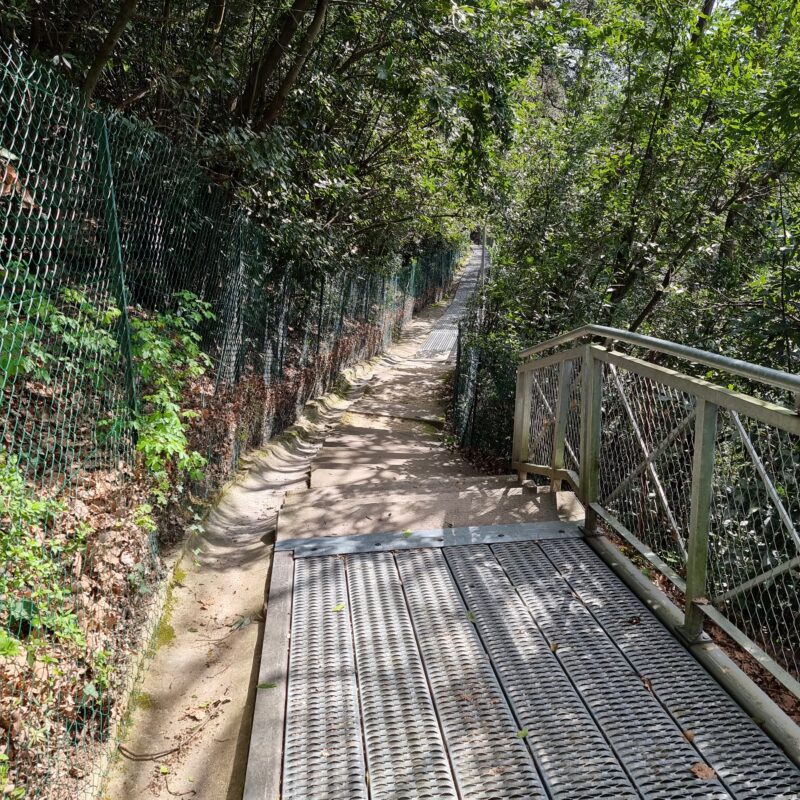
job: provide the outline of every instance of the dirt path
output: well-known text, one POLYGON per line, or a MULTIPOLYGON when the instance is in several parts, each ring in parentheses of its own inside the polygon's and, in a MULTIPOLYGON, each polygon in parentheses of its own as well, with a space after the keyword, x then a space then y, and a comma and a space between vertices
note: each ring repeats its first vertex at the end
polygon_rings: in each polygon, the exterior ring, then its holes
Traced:
MULTIPOLYGON (((354 401, 370 391, 368 381, 379 381, 418 350, 445 307, 429 309, 413 321, 402 338, 383 358, 348 371, 344 379, 348 390, 326 396, 310 404, 300 421, 265 450, 251 455, 237 481, 230 486, 208 519, 198 545, 177 565, 167 611, 158 629, 153 654, 133 704, 130 727, 123 745, 128 756, 117 756, 102 800, 185 797, 200 800, 238 800, 242 794, 261 641, 265 586, 269 572, 278 511, 288 490, 306 487, 311 463, 328 435, 354 401), (130 759, 167 751, 167 755, 141 760, 130 759)), ((386 413, 418 416, 420 403, 429 414, 434 410, 417 392, 404 393, 402 369, 393 378, 396 395, 388 405, 386 413)), ((440 380, 441 370, 436 370, 432 383, 440 380)))

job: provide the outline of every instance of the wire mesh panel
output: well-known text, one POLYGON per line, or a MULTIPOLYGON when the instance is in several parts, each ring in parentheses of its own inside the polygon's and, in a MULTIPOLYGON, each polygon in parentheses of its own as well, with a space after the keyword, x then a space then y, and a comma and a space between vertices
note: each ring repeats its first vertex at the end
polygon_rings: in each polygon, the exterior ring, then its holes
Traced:
POLYGON ((564 463, 566 468, 578 472, 580 468, 580 458, 581 442, 580 438, 581 402, 582 359, 578 358, 563 363, 570 371, 570 378, 567 383, 568 389, 567 417, 564 430, 564 463))
POLYGON ((715 451, 714 487, 709 538, 709 597, 720 611, 790 672, 796 678, 800 678, 800 531, 800 437, 727 409, 719 413, 715 451))
POLYGON ((744 648, 738 655, 766 686, 775 677, 791 694, 783 705, 791 712, 800 694, 800 596, 800 426, 793 410, 646 361, 591 345, 589 366, 570 349, 521 366, 520 375, 532 375, 531 383, 519 382, 530 403, 530 450, 525 468, 542 476, 566 478, 607 531, 612 529, 670 580, 677 591, 684 594, 687 636, 699 635, 703 618, 718 626, 712 633, 732 648, 744 648), (568 472, 552 472, 563 465, 568 472))
POLYGON ((599 502, 631 532, 674 568, 683 569, 686 559, 689 522, 693 441, 694 397, 646 377, 606 364, 603 368, 603 401, 602 434, 599 464, 599 502))
POLYGON ((531 372, 531 391, 533 399, 531 404, 530 425, 530 433, 528 445, 528 460, 535 464, 550 465, 553 457, 553 439, 558 397, 558 387, 560 368, 560 364, 553 364, 531 372))

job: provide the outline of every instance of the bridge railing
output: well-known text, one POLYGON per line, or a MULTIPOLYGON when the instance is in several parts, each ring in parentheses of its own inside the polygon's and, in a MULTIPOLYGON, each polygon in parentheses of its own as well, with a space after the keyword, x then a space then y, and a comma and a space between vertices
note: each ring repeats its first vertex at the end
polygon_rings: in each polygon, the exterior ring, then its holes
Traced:
POLYGON ((800 413, 782 400, 800 397, 800 377, 654 338, 598 326, 587 326, 524 351, 517 375, 513 453, 514 466, 523 476, 530 473, 569 483, 585 505, 587 535, 608 527, 630 544, 684 596, 684 635, 692 642, 700 639, 706 619, 718 626, 797 697, 800 692, 800 413), (740 392, 706 379, 710 375, 720 379, 732 376, 745 390, 740 392), (696 378, 699 365, 710 370, 696 378))

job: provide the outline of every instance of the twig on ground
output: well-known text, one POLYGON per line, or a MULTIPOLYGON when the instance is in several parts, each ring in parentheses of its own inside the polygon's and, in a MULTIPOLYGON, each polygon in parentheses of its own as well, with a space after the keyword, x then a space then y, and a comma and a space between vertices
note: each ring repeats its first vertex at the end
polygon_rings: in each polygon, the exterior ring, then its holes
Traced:
POLYGON ((136 753, 130 750, 122 744, 117 745, 119 752, 125 757, 133 761, 141 761, 158 760, 179 751, 188 744, 191 740, 197 736, 200 732, 212 719, 216 718, 218 712, 216 710, 220 705, 230 701, 228 700, 214 702, 208 715, 188 736, 183 739, 176 745, 165 750, 151 753, 136 753))
POLYGON ((165 785, 167 790, 170 795, 178 797, 187 796, 193 796, 197 794, 197 791, 193 789, 188 790, 184 792, 173 792, 169 786, 168 780, 168 776, 165 775, 165 785))

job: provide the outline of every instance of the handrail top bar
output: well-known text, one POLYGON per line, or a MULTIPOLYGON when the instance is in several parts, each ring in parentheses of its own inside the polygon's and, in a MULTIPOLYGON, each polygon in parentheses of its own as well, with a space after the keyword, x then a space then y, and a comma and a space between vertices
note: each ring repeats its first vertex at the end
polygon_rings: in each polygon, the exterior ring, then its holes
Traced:
POLYGON ((536 354, 575 340, 590 336, 597 336, 649 349, 708 366, 800 394, 800 375, 790 373, 754 364, 696 348, 649 336, 604 326, 591 324, 583 326, 523 350, 520 355, 521 359, 525 360, 536 354))

